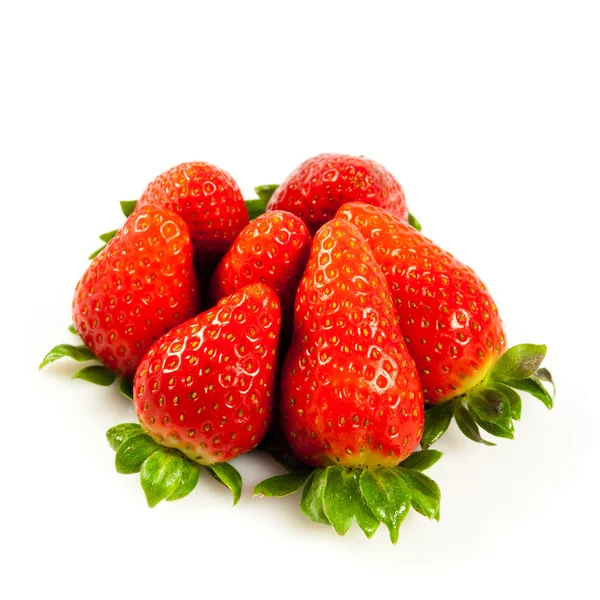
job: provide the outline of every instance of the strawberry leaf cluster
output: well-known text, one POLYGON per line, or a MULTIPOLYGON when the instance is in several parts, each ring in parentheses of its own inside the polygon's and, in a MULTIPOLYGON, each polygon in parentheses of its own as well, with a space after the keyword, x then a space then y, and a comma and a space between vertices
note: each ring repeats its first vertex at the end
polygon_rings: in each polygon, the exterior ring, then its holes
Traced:
MULTIPOLYGON (((198 482, 201 466, 177 450, 159 445, 136 423, 124 423, 109 429, 106 435, 109 445, 116 451, 115 464, 117 472, 124 474, 140 473, 140 482, 146 496, 148 506, 152 508, 163 500, 172 501, 184 498, 195 488, 198 482)), ((242 482, 240 474, 233 466, 227 463, 221 463, 204 467, 210 475, 229 489, 233 496, 233 505, 237 504, 241 498, 242 482)))

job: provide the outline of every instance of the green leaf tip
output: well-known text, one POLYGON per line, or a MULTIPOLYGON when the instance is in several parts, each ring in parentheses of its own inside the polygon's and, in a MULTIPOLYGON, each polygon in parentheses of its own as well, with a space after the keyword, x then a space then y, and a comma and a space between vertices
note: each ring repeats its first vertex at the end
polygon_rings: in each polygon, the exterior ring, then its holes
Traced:
POLYGON ((483 420, 476 414, 469 410, 473 419, 478 426, 485 431, 496 437, 504 438, 509 439, 514 439, 514 430, 512 424, 512 422, 508 428, 504 428, 498 425, 488 421, 483 420))
POLYGON ((121 201, 120 204, 121 210, 125 217, 129 217, 133 212, 136 208, 137 202, 136 200, 129 200, 125 201, 121 201))
POLYGON ((409 225, 410 225, 419 232, 422 231, 422 227, 420 223, 415 216, 411 213, 409 213, 408 218, 409 225))
POLYGON ((301 502, 301 510, 309 519, 316 523, 331 525, 330 521, 324 511, 324 492, 326 487, 328 474, 331 467, 316 468, 308 478, 304 487, 301 502))
POLYGON ((116 375, 106 367, 98 365, 85 367, 77 372, 71 377, 74 379, 81 379, 97 385, 106 386, 112 385, 116 379, 116 375))
POLYGON ((515 391, 511 388, 504 384, 500 383, 495 383, 494 387, 508 398, 510 405, 512 420, 520 421, 522 404, 520 395, 515 391))
POLYGON ((173 501, 181 499, 190 494, 195 488, 199 480, 200 469, 199 465, 192 461, 184 458, 182 466, 182 472, 179 484, 175 490, 165 499, 168 501, 173 501))
POLYGON ((124 423, 115 426, 109 429, 106 434, 108 442, 112 449, 116 451, 123 442, 130 437, 143 433, 143 431, 140 425, 136 423, 124 423))
POLYGON ((547 349, 546 345, 523 344, 512 347, 505 351, 496 363, 489 374, 488 379, 495 381, 518 380, 527 378, 533 375, 539 368, 546 355, 547 349))
POLYGON ((512 414, 510 402, 508 398, 500 389, 488 388, 482 388, 473 392, 469 395, 468 404, 470 411, 482 421, 494 424, 502 429, 508 430, 512 429, 512 414))
POLYGON ((549 409, 553 409, 554 397, 546 389, 540 380, 534 376, 528 378, 519 380, 509 380, 504 383, 509 386, 515 389, 528 393, 538 399, 549 409))
POLYGON ((551 385, 553 390, 552 397, 554 399, 556 392, 556 388, 552 376, 550 372, 547 368, 543 368, 538 369, 534 375, 534 377, 540 381, 546 382, 551 385))
POLYGON ((132 401, 134 396, 133 387, 133 378, 124 378, 124 377, 120 379, 119 388, 119 392, 125 397, 132 401))
POLYGON ((261 215, 265 212, 267 201, 260 199, 246 200, 245 203, 248 213, 250 222, 256 218, 261 215))
POLYGON ((266 184, 264 185, 256 186, 254 189, 256 193, 260 200, 264 201, 265 205, 269 201, 275 191, 279 186, 278 184, 266 184))
POLYGON ((241 497, 242 487, 242 479, 239 471, 229 463, 223 462, 225 463, 217 463, 207 466, 213 477, 229 488, 233 495, 233 505, 235 506, 239 501, 241 497))
POLYGON ((115 466, 118 473, 125 474, 132 474, 140 471, 145 461, 156 452, 163 448, 145 433, 141 432, 136 434, 127 436, 118 447, 115 456, 115 466))
POLYGON ((82 345, 75 346, 68 344, 59 344, 50 350, 45 356, 38 368, 41 369, 50 363, 64 357, 70 358, 78 362, 84 362, 93 360, 97 360, 95 356, 86 346, 82 345))
POLYGON ((254 496, 281 497, 290 495, 302 489, 311 473, 311 470, 303 470, 292 472, 272 477, 263 481, 256 486, 253 493, 254 496))
POLYGON ((140 473, 140 482, 145 493, 148 505, 151 508, 155 507, 160 501, 167 499, 178 490, 182 480, 184 472, 184 460, 180 455, 172 453, 164 449, 159 449, 143 461, 140 473))
POLYGON ((403 479, 409 490, 411 505, 415 511, 430 519, 440 520, 440 511, 441 493, 438 485, 432 479, 420 472, 402 467, 403 462, 396 470, 397 474, 403 479))
POLYGON ((458 427, 465 436, 473 441, 489 446, 495 446, 495 444, 484 439, 481 435, 477 424, 472 415, 463 404, 463 396, 453 399, 452 404, 452 412, 458 427))
POLYGON ((402 478, 393 469, 381 468, 376 470, 364 469, 360 478, 360 487, 363 495, 369 507, 373 513, 388 529, 392 543, 397 544, 400 526, 407 514, 410 506, 410 491, 402 478))
POLYGON ((70 324, 68 327, 69 332, 73 334, 74 335, 78 335, 78 334, 74 326, 74 324, 70 324))
POLYGON ((93 252, 88 256, 88 260, 92 260, 98 256, 104 249, 106 246, 106 244, 105 244, 93 252))
POLYGON ((438 462, 442 455, 441 451, 433 450, 423 450, 414 452, 401 463, 400 464, 403 468, 410 469, 421 472, 428 469, 438 462))
POLYGON ((425 421, 423 435, 420 443, 423 450, 427 450, 432 445, 446 432, 452 419, 452 402, 445 402, 445 403, 429 406, 425 412, 425 421))
POLYGON ((99 239, 104 242, 107 243, 113 238, 114 238, 118 231, 117 229, 110 231, 100 235, 99 239))

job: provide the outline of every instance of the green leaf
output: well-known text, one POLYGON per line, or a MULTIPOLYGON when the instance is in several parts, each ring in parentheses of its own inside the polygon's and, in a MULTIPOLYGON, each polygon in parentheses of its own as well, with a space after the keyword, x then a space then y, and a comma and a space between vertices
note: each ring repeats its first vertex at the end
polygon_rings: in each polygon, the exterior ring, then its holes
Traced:
POLYGON ((102 366, 89 366, 80 370, 71 377, 74 379, 81 379, 97 385, 106 386, 110 386, 116 380, 116 375, 106 367, 102 366))
POLYGON ((534 375, 534 377, 543 382, 551 383, 553 390, 552 397, 554 400, 556 393, 556 388, 551 374, 549 370, 545 368, 539 368, 534 375))
POLYGON ((410 225, 415 229, 418 231, 422 231, 422 227, 420 223, 416 218, 415 216, 410 213, 409 214, 408 219, 409 225, 410 225))
POLYGON ((432 406, 426 410, 425 417, 424 432, 420 443, 423 450, 427 449, 437 441, 447 430, 452 418, 452 409, 451 402, 446 402, 441 404, 432 406))
POLYGON ((541 364, 546 354, 547 348, 545 345, 521 344, 506 350, 493 367, 489 375, 489 380, 503 382, 507 380, 517 380, 527 378, 534 374, 541 364))
POLYGON ((121 201, 120 203, 121 209, 125 217, 129 217, 132 214, 136 207, 137 201, 133 200, 129 201, 121 201))
POLYGON ((121 378, 119 385, 119 390, 121 394, 133 402, 133 394, 134 396, 133 387, 133 378, 121 378))
POLYGON ((172 501, 184 498, 186 496, 192 491, 194 490, 199 480, 200 468, 198 464, 192 461, 182 457, 182 462, 183 460, 181 478, 179 484, 173 493, 166 498, 167 501, 172 501))
POLYGON ((417 471, 423 471, 428 469, 432 466, 442 457, 442 452, 435 450, 423 450, 414 452, 401 463, 402 468, 411 469, 417 471))
POLYGON ((329 520, 324 511, 324 492, 326 488, 328 473, 331 467, 322 467, 314 470, 309 476, 304 487, 301 502, 301 509, 304 514, 315 523, 319 523, 331 525, 329 520))
POLYGON ((349 529, 353 520, 353 512, 348 492, 345 485, 345 468, 341 467, 331 467, 328 474, 326 487, 323 496, 323 509, 329 521, 339 535, 344 535, 349 529))
POLYGON ((69 333, 70 332, 74 335, 78 335, 78 334, 73 324, 72 324, 68 326, 69 333))
POLYGON ((477 425, 485 431, 497 437, 509 439, 514 439, 514 429, 511 422, 510 429, 505 429, 493 423, 484 421, 471 411, 470 411, 473 418, 477 425))
POLYGON ((254 189, 260 200, 264 201, 266 205, 275 191, 279 186, 278 184, 267 184, 265 185, 258 186, 254 188, 254 189))
POLYGON ((360 479, 360 488, 365 501, 376 518, 383 522, 389 530, 390 538, 393 544, 397 544, 400 526, 409 510, 410 504, 410 491, 403 479, 394 470, 386 468, 373 469, 363 469, 360 479))
POLYGON ((233 466, 226 462, 222 463, 215 463, 206 467, 210 469, 217 479, 230 489, 233 495, 233 505, 235 506, 240 500, 242 488, 242 479, 240 473, 233 466))
POLYGON ((115 458, 115 467, 118 472, 124 474, 129 474, 139 472, 146 459, 162 448, 151 437, 144 433, 140 433, 128 437, 121 443, 117 450, 115 458))
POLYGON ((91 260, 92 260, 99 255, 106 246, 107 245, 103 245, 103 246, 99 248, 89 255, 88 259, 91 260))
POLYGON ((473 441, 484 444, 488 446, 495 446, 495 444, 484 439, 480 435, 478 427, 472 416, 467 409, 463 406, 461 397, 457 397, 452 402, 452 411, 457 425, 464 435, 473 441))
POLYGON ((372 537, 378 528, 380 523, 368 506, 360 488, 360 478, 362 473, 362 469, 353 469, 346 474, 346 488, 350 495, 353 505, 354 518, 361 529, 368 539, 372 537))
POLYGON ((168 498, 178 489, 182 479, 184 459, 179 455, 173 453, 166 450, 159 450, 145 460, 141 469, 140 476, 141 485, 146 495, 147 502, 150 508, 155 507, 159 502, 168 498))
POLYGON ((497 389, 507 397, 509 401, 510 405, 512 418, 515 420, 520 420, 521 414, 522 403, 519 394, 505 384, 495 383, 494 386, 497 389))
POLYGON ((109 429, 106 434, 108 442, 112 449, 116 451, 125 440, 135 435, 142 434, 143 431, 140 425, 136 423, 124 423, 115 426, 109 429))
POLYGON ((51 349, 46 355, 40 364, 38 368, 41 369, 48 364, 64 357, 67 357, 79 362, 84 362, 96 359, 95 355, 84 345, 75 346, 67 344, 60 344, 51 349))
POLYGON ((487 388, 483 388, 474 391, 466 398, 470 409, 480 420, 494 424, 503 429, 508 430, 512 429, 512 415, 510 402, 507 396, 502 393, 499 389, 487 388))
POLYGON ((275 476, 267 479, 259 483, 255 488, 253 492, 254 496, 283 497, 294 493, 301 489, 305 484, 312 471, 306 470, 275 476))
POLYGON ((99 239, 104 242, 107 243, 117 234, 118 230, 112 230, 99 236, 99 239))
POLYGON ((359 481, 362 469, 348 469, 340 466, 330 468, 323 497, 323 510, 329 521, 339 535, 345 535, 351 526, 354 518, 367 537, 371 538, 377 529, 379 522, 368 507, 360 489, 359 481))
POLYGON ((424 474, 398 466, 396 470, 398 474, 405 482, 409 490, 412 506, 416 511, 430 519, 435 519, 439 522, 440 510, 441 493, 437 483, 424 474))
POLYGON ((256 218, 264 213, 266 208, 266 201, 260 199, 248 200, 244 202, 248 211, 249 219, 252 220, 256 218))
POLYGON ((529 393, 541 401, 549 409, 553 409, 553 398, 543 385, 540 380, 533 376, 526 379, 516 380, 509 380, 505 382, 505 384, 516 389, 529 393))

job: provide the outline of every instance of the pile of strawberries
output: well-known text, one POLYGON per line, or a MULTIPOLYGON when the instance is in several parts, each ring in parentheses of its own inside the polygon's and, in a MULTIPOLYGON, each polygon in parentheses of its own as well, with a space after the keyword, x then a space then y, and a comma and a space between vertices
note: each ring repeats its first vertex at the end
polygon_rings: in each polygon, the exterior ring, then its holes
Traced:
POLYGON ((544 385, 553 385, 549 371, 541 366, 547 347, 525 343, 509 349, 496 303, 476 273, 420 233, 420 224, 409 214, 402 187, 382 165, 362 157, 324 154, 305 161, 282 184, 257 187, 258 199, 245 202, 235 180, 226 172, 205 162, 182 163, 152 181, 138 201, 121 203, 128 220, 120 229, 99 236, 107 245, 92 255, 92 262, 75 288, 72 332, 80 336, 83 345, 62 344, 50 350, 41 367, 63 356, 96 363, 83 368, 74 376, 107 386, 119 377, 121 392, 132 399, 139 422, 117 425, 106 433, 116 453, 116 469, 122 473, 138 473, 149 505, 186 496, 195 488, 202 466, 240 498, 242 477, 229 461, 252 450, 269 452, 289 471, 258 484, 254 495, 281 496, 302 490, 301 510, 313 521, 330 525, 342 536, 355 520, 369 538, 383 522, 395 544, 401 523, 410 507, 430 518, 439 519, 440 489, 423 471, 438 460, 442 454, 429 448, 455 419, 460 430, 472 440, 491 445, 480 432, 510 439, 521 409, 520 391, 528 392, 552 408, 553 396, 544 385))

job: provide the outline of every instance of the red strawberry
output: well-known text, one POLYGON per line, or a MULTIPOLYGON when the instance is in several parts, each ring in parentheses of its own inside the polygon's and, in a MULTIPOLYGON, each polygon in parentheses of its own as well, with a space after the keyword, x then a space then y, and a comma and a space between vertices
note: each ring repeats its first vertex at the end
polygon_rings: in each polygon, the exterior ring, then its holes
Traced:
POLYGON ((211 280, 210 291, 211 302, 215 303, 221 298, 251 283, 264 283, 273 289, 279 297, 284 323, 291 322, 296 291, 310 252, 311 237, 303 221, 291 213, 275 211, 260 216, 251 222, 240 234, 219 264, 211 280))
POLYGON ((312 466, 338 464, 350 467, 395 466, 407 457, 420 442, 423 424, 423 395, 414 363, 405 346, 384 275, 357 229, 337 218, 323 226, 315 237, 307 267, 299 287, 295 305, 294 336, 283 368, 281 399, 282 426, 292 449, 299 459, 312 466))
POLYGON ((419 452, 409 456, 421 439, 424 416, 423 394, 414 362, 406 349, 384 275, 358 230, 340 219, 335 219, 322 227, 315 236, 308 264, 296 298, 293 340, 283 368, 281 399, 282 428, 296 456, 316 469, 296 471, 268 479, 256 486, 255 495, 284 496, 303 488, 301 509, 314 522, 332 525, 339 535, 346 534, 354 519, 369 538, 374 534, 380 522, 387 526, 392 542, 396 544, 400 525, 411 505, 419 512, 431 518, 439 519, 440 490, 433 481, 420 472, 435 463, 441 454, 435 451, 419 452))
POLYGON ((163 207, 151 205, 139 208, 128 218, 123 227, 92 262, 76 287, 72 311, 75 329, 92 353, 117 375, 132 376, 143 356, 156 339, 170 329, 197 313, 199 302, 196 279, 193 268, 193 251, 188 228, 181 218, 163 207))
MULTIPOLYGON (((517 403, 516 394, 505 387, 534 374, 545 354, 545 346, 517 346, 506 353, 499 363, 499 357, 506 351, 506 337, 494 299, 476 273, 407 224, 379 208, 362 203, 350 203, 340 208, 336 216, 355 225, 363 235, 386 276, 407 346, 417 365, 426 402, 436 404, 476 391, 476 395, 488 396, 487 400, 478 399, 468 404, 475 420, 485 429, 495 434, 512 437, 511 406, 517 403), (523 363, 520 371, 515 363, 523 363), (531 360, 526 369, 525 360, 531 360)), ((461 425, 466 418, 473 427, 469 414, 462 414, 461 425)), ((454 413, 464 413, 457 402, 454 413)))
POLYGON ((178 213, 189 226, 194 249, 196 262, 201 271, 209 271, 225 253, 239 233, 250 222, 240 189, 232 177, 222 169, 204 162, 187 162, 174 167, 162 174, 149 184, 138 204, 160 204, 178 213))
POLYGON ((217 306, 191 319, 162 337, 151 348, 139 366, 134 383, 134 406, 142 427, 161 445, 176 448, 193 460, 204 465, 227 461, 254 448, 263 439, 271 419, 277 347, 281 318, 277 295, 269 288, 259 283, 246 287, 220 301, 217 306))
POLYGON ((399 183, 383 166, 372 160, 366 158, 339 154, 322 154, 309 159, 300 165, 274 192, 267 206, 267 211, 276 210, 284 210, 295 214, 304 220, 313 235, 321 225, 333 218, 337 209, 346 202, 357 201, 366 202, 383 208, 404 220, 408 220, 408 211, 403 191, 399 183))

